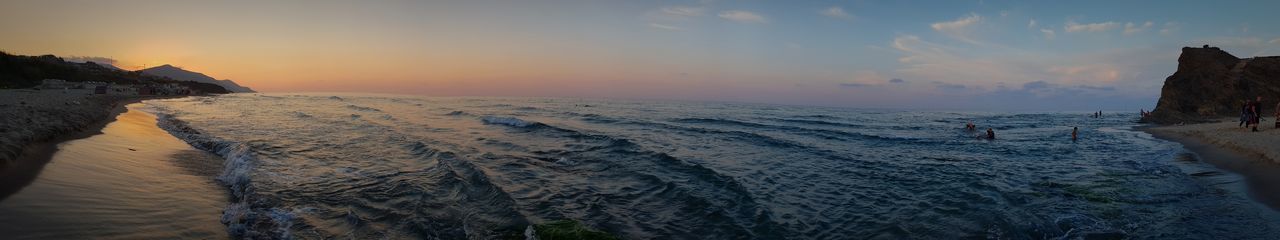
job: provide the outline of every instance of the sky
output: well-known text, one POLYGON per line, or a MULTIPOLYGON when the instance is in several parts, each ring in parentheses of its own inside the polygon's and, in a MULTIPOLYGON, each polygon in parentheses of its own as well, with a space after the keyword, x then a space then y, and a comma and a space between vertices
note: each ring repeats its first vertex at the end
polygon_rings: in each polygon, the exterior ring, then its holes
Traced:
POLYGON ((52 54, 75 60, 96 60, 132 70, 167 64, 237 82, 263 92, 368 92, 444 96, 507 96, 693 100, 869 108, 999 110, 1148 110, 1154 107, 1164 79, 1175 71, 1181 46, 1216 45, 1239 57, 1280 55, 1280 25, 1274 24, 1280 1, 714 1, 484 1, 138 1, 7 0, 0 4, 0 51, 28 55, 52 54))

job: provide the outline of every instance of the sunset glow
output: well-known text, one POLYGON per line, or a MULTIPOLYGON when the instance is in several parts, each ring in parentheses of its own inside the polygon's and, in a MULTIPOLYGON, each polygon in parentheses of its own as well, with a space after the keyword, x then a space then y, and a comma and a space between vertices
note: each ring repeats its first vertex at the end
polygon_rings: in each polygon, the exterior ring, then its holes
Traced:
POLYGON ((1147 107, 1158 95, 1160 83, 1175 68, 1178 47, 1211 44, 1236 52, 1262 56, 1280 54, 1280 29, 1272 24, 1251 21, 1272 7, 1202 2, 1159 3, 1160 11, 1122 11, 1151 4, 1098 2, 1038 3, 995 1, 927 3, 721 1, 656 2, 608 1, 450 1, 361 3, 342 1, 306 1, 306 5, 287 1, 8 1, 0 11, 1 49, 13 53, 114 58, 114 65, 129 70, 168 64, 238 82, 266 92, 327 91, 376 92, 449 96, 547 96, 708 100, 855 107, 962 108, 1043 108, 1065 100, 1065 95, 1080 94, 1104 101, 1081 105, 1130 108, 1147 107), (1206 16, 1199 11, 1207 7, 1234 14, 1206 16))

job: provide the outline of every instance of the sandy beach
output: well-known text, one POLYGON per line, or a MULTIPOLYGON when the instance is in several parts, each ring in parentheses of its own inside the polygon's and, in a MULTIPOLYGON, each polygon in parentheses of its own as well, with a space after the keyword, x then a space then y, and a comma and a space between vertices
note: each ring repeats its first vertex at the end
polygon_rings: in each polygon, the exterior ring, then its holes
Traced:
POLYGON ((1241 175, 1247 183, 1250 196, 1274 209, 1280 209, 1280 181, 1280 144, 1280 130, 1268 125, 1273 122, 1265 120, 1257 133, 1238 126, 1237 119, 1224 118, 1218 121, 1210 123, 1150 127, 1143 130, 1159 138, 1181 143, 1189 150, 1196 153, 1204 161, 1218 167, 1241 175))
POLYGON ((1268 125, 1274 123, 1270 121, 1264 121, 1258 132, 1253 132, 1248 129, 1239 126, 1236 119, 1223 118, 1219 121, 1211 123, 1161 126, 1146 129, 1150 133, 1162 136, 1174 136, 1188 138, 1192 138, 1246 155, 1257 158, 1258 160, 1280 165, 1280 144, 1280 130, 1268 125))
POLYGON ((92 130, 102 133, 56 144, 57 150, 39 171, 39 175, 25 187, 0 201, 0 231, 8 239, 228 239, 225 227, 218 220, 226 203, 226 190, 218 185, 213 178, 223 161, 212 154, 195 149, 157 127, 155 116, 140 109, 145 103, 127 105, 128 110, 114 117, 104 128, 92 130))
POLYGON ((32 181, 56 150, 58 143, 94 135, 117 115, 125 110, 125 105, 147 99, 161 98, 166 96, 149 96, 126 94, 92 94, 92 90, 81 89, 61 90, 42 90, 17 89, 15 90, 0 90, 0 112, 5 112, 5 117, 0 119, 0 199, 10 195, 32 181))

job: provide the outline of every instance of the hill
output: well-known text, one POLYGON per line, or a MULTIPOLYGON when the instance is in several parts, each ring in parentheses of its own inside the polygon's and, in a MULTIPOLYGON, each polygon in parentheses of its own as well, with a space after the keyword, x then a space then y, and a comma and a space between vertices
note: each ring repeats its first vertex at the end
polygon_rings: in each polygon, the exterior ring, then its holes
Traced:
POLYGON ((229 93, 230 91, 218 85, 188 81, 180 81, 169 78, 149 75, 134 71, 124 71, 102 66, 91 62, 81 63, 69 62, 53 55, 31 56, 16 55, 0 52, 0 89, 32 88, 39 85, 43 79, 60 79, 73 82, 95 81, 119 84, 176 83, 207 93, 229 93))
POLYGON ((256 92, 251 89, 240 85, 230 80, 218 80, 202 73, 185 70, 175 66, 166 64, 164 65, 140 70, 140 72, 156 76, 166 77, 178 80, 191 81, 206 83, 216 84, 221 86, 232 92, 256 92))

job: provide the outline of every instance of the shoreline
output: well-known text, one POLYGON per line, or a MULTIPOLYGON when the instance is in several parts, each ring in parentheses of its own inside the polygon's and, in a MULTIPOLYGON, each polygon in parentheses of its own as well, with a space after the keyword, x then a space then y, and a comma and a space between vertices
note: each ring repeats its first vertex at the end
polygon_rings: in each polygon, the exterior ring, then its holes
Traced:
POLYGON ((0 232, 17 239, 77 239, 90 238, 157 239, 187 238, 200 239, 228 239, 226 226, 220 223, 221 212, 227 204, 226 192, 207 171, 220 168, 221 159, 192 147, 159 128, 154 114, 145 111, 145 102, 125 105, 126 110, 113 118, 98 134, 57 144, 51 160, 38 171, 38 176, 19 191, 0 202, 0 232))
POLYGON ((1151 134, 1155 138, 1179 143, 1187 150, 1197 155, 1200 160, 1220 170, 1239 175, 1249 198, 1276 211, 1280 211, 1280 159, 1280 146, 1272 146, 1257 143, 1273 143, 1280 142, 1280 129, 1260 127, 1258 132, 1251 132, 1247 129, 1236 127, 1234 120, 1222 121, 1192 124, 1142 127, 1137 130, 1151 134))
POLYGON ((83 91, 37 90, 16 89, 18 90, 0 90, 3 96, 0 100, 0 110, 13 112, 16 117, 0 122, 0 202, 12 196, 35 180, 57 151, 59 144, 74 140, 87 138, 101 133, 102 129, 116 120, 119 115, 127 111, 127 105, 153 99, 177 98, 186 96, 112 95, 87 95, 83 91))

